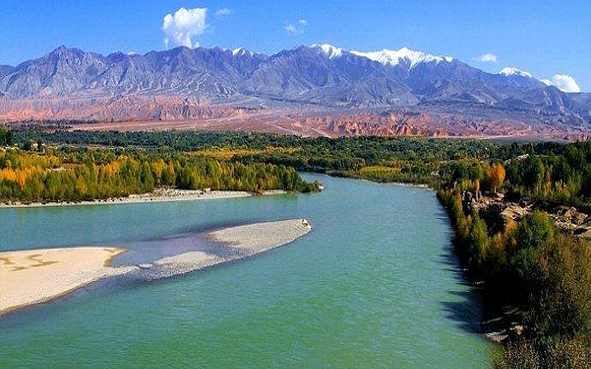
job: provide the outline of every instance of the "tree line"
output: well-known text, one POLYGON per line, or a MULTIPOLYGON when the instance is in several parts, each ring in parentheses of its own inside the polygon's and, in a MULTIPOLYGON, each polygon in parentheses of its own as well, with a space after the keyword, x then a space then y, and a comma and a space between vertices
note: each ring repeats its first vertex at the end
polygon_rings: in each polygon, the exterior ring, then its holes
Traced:
POLYGON ((522 198, 526 198, 537 201, 547 207, 562 205, 573 205, 589 211, 591 192, 591 141, 566 144, 552 150, 545 151, 539 150, 531 150, 503 161, 499 159, 483 160, 470 159, 446 162, 440 166, 440 186, 448 187, 463 180, 467 180, 480 183, 490 190, 490 171, 492 165, 503 171, 503 191, 509 199, 518 200, 522 198))
POLYGON ((108 149, 67 152, 48 152, 43 154, 14 149, 8 149, 0 153, 0 202, 11 202, 77 201, 126 196, 133 194, 152 192, 156 187, 168 187, 193 190, 202 189, 247 191, 257 193, 274 189, 305 192, 319 191, 319 184, 304 181, 294 169, 289 167, 260 163, 247 164, 222 162, 208 159, 195 159, 180 155, 167 156, 161 155, 148 155, 135 153, 117 154, 108 149))
POLYGON ((222 148, 229 151, 236 150, 237 154, 231 160, 246 163, 261 162, 294 167, 301 171, 324 172, 333 175, 364 178, 364 174, 371 174, 374 180, 411 182, 438 185, 440 179, 431 174, 444 170, 444 164, 467 161, 484 162, 497 161, 501 163, 512 161, 506 167, 507 175, 516 192, 543 197, 549 201, 561 201, 567 198, 576 199, 583 191, 588 191, 590 142, 566 144, 549 142, 533 143, 502 142, 461 139, 434 139, 399 137, 305 137, 262 133, 226 132, 167 131, 157 132, 124 132, 112 131, 96 132, 59 130, 48 132, 32 129, 23 129, 12 131, 14 143, 22 147, 28 143, 43 143, 49 145, 99 145, 128 148, 140 148, 162 152, 197 152, 213 148, 222 148), (375 171, 363 173, 361 169, 372 166, 394 168, 398 171, 386 171, 381 179, 375 171), (267 150, 271 147, 288 149, 281 152, 267 150), (243 149, 256 150, 252 153, 243 153, 243 149), (525 160, 515 160, 523 156, 525 160))

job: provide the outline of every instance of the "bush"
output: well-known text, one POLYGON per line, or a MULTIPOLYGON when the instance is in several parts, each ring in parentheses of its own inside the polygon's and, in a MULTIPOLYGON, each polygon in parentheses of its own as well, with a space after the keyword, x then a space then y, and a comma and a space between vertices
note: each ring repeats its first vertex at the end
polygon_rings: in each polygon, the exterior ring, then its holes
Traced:
POLYGON ((557 233, 557 228, 554 222, 549 215, 541 211, 536 210, 530 215, 525 218, 520 224, 518 229, 520 248, 536 248, 546 241, 554 237, 557 233))
POLYGON ((523 341, 507 344, 504 348, 502 357, 494 363, 494 369, 591 369, 591 359, 588 347, 578 341, 572 340, 560 340, 549 345, 542 344, 537 346, 530 342, 523 341))
POLYGON ((494 365, 494 369, 539 369, 546 368, 541 365, 540 357, 533 344, 526 342, 519 342, 517 343, 509 343, 504 347, 503 356, 500 360, 496 361, 494 365))
POLYGON ((569 237, 561 236, 544 243, 536 252, 535 264, 532 269, 531 282, 532 288, 529 295, 529 304, 531 311, 527 322, 534 336, 539 338, 560 337, 570 338, 591 336, 591 244, 569 237))

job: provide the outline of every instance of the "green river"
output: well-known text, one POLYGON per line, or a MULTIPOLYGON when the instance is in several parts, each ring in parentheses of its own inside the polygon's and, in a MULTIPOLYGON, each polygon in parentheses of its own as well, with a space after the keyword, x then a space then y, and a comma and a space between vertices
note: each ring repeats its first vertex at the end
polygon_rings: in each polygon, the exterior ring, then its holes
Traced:
POLYGON ((0 317, 0 368, 66 369, 185 368, 231 369, 318 368, 423 368, 452 369, 489 367, 496 347, 477 334, 481 311, 478 298, 466 283, 450 248, 450 223, 434 192, 423 189, 306 174, 306 180, 320 179, 326 188, 322 193, 229 199, 132 204, 10 209, 0 209, 0 251, 8 250, 87 245, 121 245, 131 250, 116 263, 137 262, 208 246, 202 232, 231 225, 290 218, 309 218, 313 231, 290 244, 255 257, 176 277, 153 280, 108 279, 91 285, 56 301, 27 308, 0 317))

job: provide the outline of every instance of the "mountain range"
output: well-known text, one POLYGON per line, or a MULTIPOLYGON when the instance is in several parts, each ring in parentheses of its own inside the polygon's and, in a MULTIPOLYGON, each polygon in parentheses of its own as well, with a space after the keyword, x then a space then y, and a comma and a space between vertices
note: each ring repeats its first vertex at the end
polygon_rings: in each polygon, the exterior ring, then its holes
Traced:
POLYGON ((583 131, 591 129, 591 93, 567 93, 533 78, 530 74, 509 67, 496 74, 484 72, 455 58, 431 55, 407 49, 367 52, 349 51, 326 44, 296 47, 270 56, 242 49, 196 48, 179 47, 163 51, 152 51, 142 55, 117 52, 106 56, 100 54, 62 46, 40 58, 26 61, 16 66, 0 66, 0 120, 21 120, 30 118, 133 119, 134 106, 143 108, 142 119, 163 119, 163 110, 173 107, 179 114, 168 114, 170 119, 195 117, 190 111, 207 106, 248 108, 299 109, 358 112, 382 114, 388 111, 404 109, 422 113, 461 117, 475 117, 540 124, 557 124, 583 131), (115 102, 127 112, 122 115, 120 110, 103 108, 115 102), (146 105, 158 106, 157 113, 145 113, 146 105))

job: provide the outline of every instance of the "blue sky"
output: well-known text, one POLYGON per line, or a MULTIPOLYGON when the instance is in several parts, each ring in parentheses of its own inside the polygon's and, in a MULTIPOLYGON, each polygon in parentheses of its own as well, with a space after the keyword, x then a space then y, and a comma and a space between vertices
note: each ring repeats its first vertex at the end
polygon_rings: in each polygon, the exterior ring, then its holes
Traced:
POLYGON ((591 0, 551 1, 456 0, 374 1, 347 0, 251 1, 239 0, 217 1, 129 0, 116 1, 98 0, 3 0, 0 9, 0 63, 15 65, 25 60, 43 55, 62 44, 107 54, 116 50, 141 53, 164 49, 167 35, 169 47, 188 42, 202 46, 241 47, 269 54, 301 44, 328 43, 348 49, 366 51, 406 47, 432 54, 452 56, 490 72, 496 72, 509 65, 529 72, 537 78, 550 78, 558 73, 572 76, 583 91, 591 91, 591 0), (175 12, 182 7, 187 9, 204 8, 208 10, 187 14, 194 21, 187 30, 181 18, 174 19, 175 12), (165 34, 164 17, 170 13, 171 17, 165 34), (488 62, 478 61, 479 56, 489 53, 488 62), (221 9, 227 9, 226 14, 215 14, 221 9))

